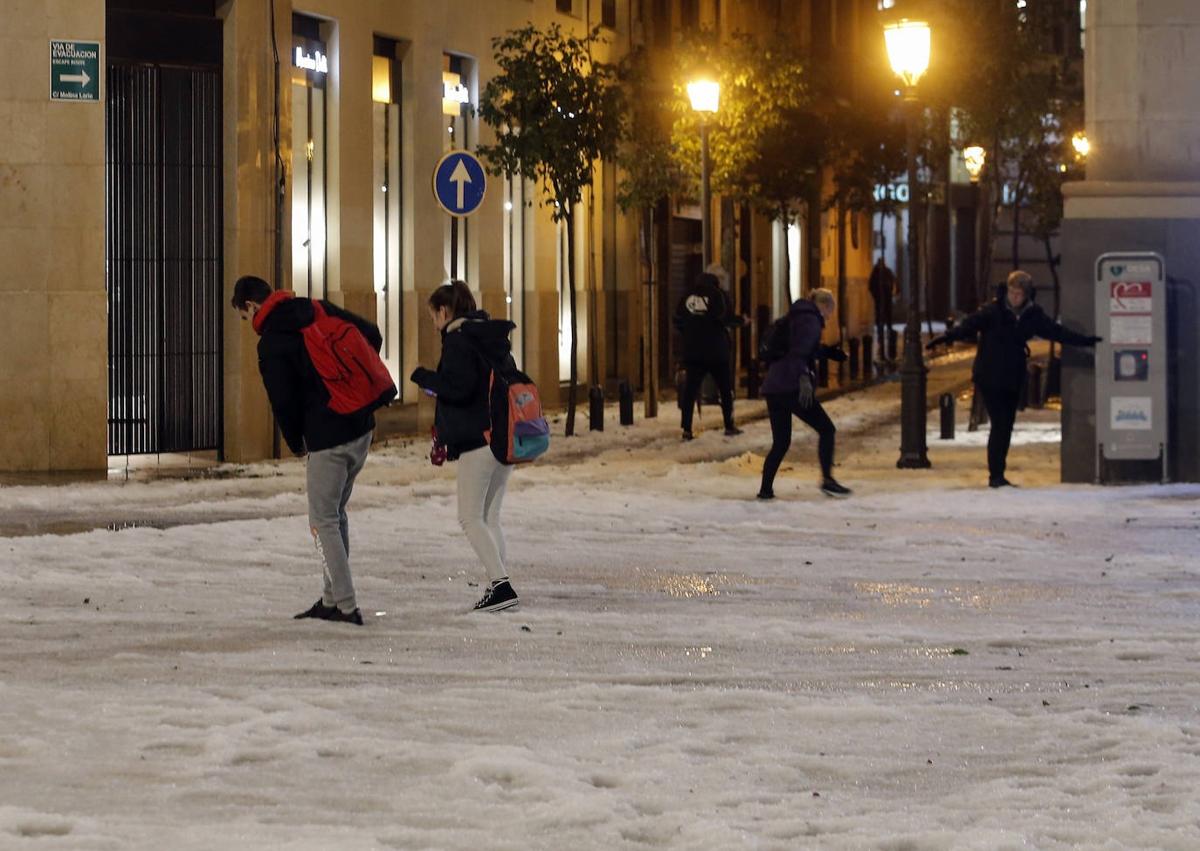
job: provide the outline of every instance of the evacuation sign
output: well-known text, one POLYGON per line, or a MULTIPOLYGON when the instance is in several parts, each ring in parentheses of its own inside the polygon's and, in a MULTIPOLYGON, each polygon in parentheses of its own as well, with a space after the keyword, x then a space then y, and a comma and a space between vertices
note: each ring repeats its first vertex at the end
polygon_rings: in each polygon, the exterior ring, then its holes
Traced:
POLYGON ((50 100, 100 101, 100 59, 101 43, 97 41, 50 40, 50 100))

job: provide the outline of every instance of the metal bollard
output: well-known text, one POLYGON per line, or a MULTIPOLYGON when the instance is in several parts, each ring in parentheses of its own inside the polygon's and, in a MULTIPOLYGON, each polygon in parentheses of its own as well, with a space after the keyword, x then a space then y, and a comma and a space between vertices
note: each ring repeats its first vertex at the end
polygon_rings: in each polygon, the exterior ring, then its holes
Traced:
POLYGON ((629 381, 625 380, 620 383, 619 388, 619 418, 621 426, 629 426, 634 424, 634 396, 632 388, 629 381))
POLYGON ((860 340, 857 338, 850 338, 848 348, 849 375, 851 381, 857 381, 859 377, 860 367, 860 363, 859 359, 860 353, 860 340))
POLYGON ((862 375, 863 379, 869 381, 873 378, 874 362, 873 337, 870 335, 864 335, 862 339, 862 375))
POLYGON ((820 357, 818 364, 818 386, 826 389, 829 385, 829 360, 825 357, 820 357))
POLYGON ((759 398, 759 394, 762 378, 760 368, 760 361, 756 358, 751 358, 747 367, 747 396, 750 400, 759 398))
POLYGON ((940 438, 943 440, 953 440, 955 437, 955 397, 950 393, 945 393, 940 396, 939 400, 941 419, 941 431, 940 438))
POLYGON ((898 352, 899 336, 894 327, 887 329, 888 342, 887 351, 887 360, 895 362, 898 357, 898 352))
POLYGON ((604 396, 602 388, 598 386, 592 386, 589 390, 589 400, 590 430, 595 431, 604 431, 604 396))

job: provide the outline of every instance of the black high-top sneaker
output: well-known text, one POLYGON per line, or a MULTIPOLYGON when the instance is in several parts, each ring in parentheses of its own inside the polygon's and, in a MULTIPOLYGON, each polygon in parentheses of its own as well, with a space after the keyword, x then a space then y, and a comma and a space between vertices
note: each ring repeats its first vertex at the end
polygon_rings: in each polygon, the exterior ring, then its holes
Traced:
POLYGON ((503 610, 517 605, 519 600, 508 579, 506 578, 494 582, 489 586, 480 600, 474 607, 474 611, 483 612, 491 612, 503 610))
POLYGON ((743 434, 743 430, 735 426, 727 426, 724 431, 725 436, 737 436, 743 434))
POLYGON ((293 616, 296 619, 316 618, 319 619, 328 619, 332 613, 337 611, 336 607, 329 607, 324 605, 322 600, 318 599, 310 608, 293 616))
POLYGON ((852 490, 843 486, 831 477, 825 479, 820 488, 821 492, 830 497, 835 498, 847 498, 852 494, 852 490))
POLYGON ((994 477, 989 479, 989 487, 995 489, 1009 487, 1015 488, 1018 487, 1004 477, 994 477))
POLYGON ((331 614, 324 619, 334 622, 342 622, 360 626, 364 625, 363 619, 359 608, 355 608, 352 612, 346 613, 335 607, 334 607, 331 614))

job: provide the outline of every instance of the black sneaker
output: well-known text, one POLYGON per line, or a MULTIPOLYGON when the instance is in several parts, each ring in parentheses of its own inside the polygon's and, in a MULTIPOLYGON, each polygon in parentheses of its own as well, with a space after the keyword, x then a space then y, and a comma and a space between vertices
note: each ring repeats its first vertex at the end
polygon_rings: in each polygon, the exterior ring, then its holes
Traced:
POLYGON ((843 499, 848 497, 852 494, 852 490, 845 487, 832 478, 828 478, 823 481, 820 488, 821 492, 830 497, 843 499))
POLYGON ((694 439, 694 434, 690 431, 686 430, 682 432, 682 441, 690 441, 694 439))
POLYGON ((757 495, 757 499, 765 501, 774 499, 775 495, 772 490, 761 490, 757 495))
POLYGON ((293 616, 296 619, 304 619, 308 618, 327 619, 331 617, 332 613, 337 611, 336 606, 332 607, 325 606, 322 600, 318 599, 309 609, 293 616))
POLYGON ((474 607, 474 611, 483 612, 491 612, 503 610, 517 605, 519 600, 508 579, 504 579, 492 583, 478 602, 474 607))
POLYGON ((725 429, 724 434, 729 437, 736 436, 743 434, 743 430, 735 426, 730 426, 725 429))
POLYGON ((344 612, 334 606, 331 614, 323 619, 333 622, 339 622, 362 626, 364 624, 360 608, 355 608, 351 613, 344 612))
POLYGON ((1008 487, 1016 488, 1018 487, 1003 477, 998 477, 989 479, 989 487, 994 489, 1008 487))

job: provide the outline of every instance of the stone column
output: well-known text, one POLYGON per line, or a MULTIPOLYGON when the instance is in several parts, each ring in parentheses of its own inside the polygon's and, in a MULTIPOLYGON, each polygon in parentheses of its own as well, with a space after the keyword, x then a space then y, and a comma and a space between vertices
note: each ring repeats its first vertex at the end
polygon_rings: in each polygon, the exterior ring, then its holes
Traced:
MULTIPOLYGON (((1200 229, 1200 89, 1194 85, 1195 56, 1200 48, 1200 5, 1188 0, 1104 0, 1089 5, 1085 50, 1086 128, 1091 147, 1085 182, 1067 185, 1063 231, 1063 322, 1071 328, 1090 333, 1094 323, 1095 266, 1098 255, 1108 251, 1154 251, 1164 255, 1169 283, 1169 322, 1179 332, 1169 336, 1171 377, 1171 479, 1200 481, 1200 448, 1193 439, 1200 409, 1200 337, 1194 330, 1200 320, 1200 245, 1194 236, 1200 229)), ((1064 481, 1092 481, 1095 469, 1096 443, 1094 368, 1091 353, 1066 347, 1063 358, 1063 422, 1062 473, 1064 481)))
POLYGON ((104 41, 106 5, 100 0, 80 0, 74 3, 24 4, 6 8, 0 34, 0 312, 5 330, 0 335, 0 436, 0 471, 105 470, 107 447, 107 307, 104 270, 105 248, 105 87, 103 50, 99 102, 50 101, 50 38, 104 41))

